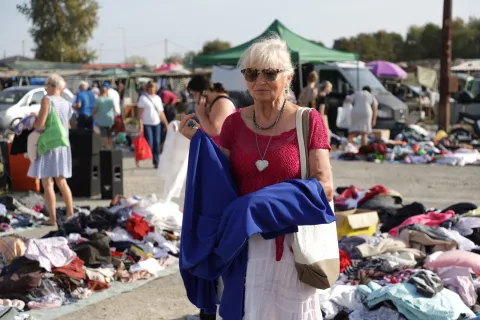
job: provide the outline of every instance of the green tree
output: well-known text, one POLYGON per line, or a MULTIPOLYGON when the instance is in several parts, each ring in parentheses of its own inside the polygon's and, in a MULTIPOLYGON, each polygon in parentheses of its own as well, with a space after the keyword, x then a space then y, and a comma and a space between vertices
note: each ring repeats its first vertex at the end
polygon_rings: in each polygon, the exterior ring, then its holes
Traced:
POLYGON ((202 54, 209 54, 225 50, 231 48, 231 44, 228 42, 217 39, 215 40, 206 42, 203 46, 201 53, 202 54))
POLYGON ((126 59, 125 63, 132 64, 148 65, 148 60, 144 57, 136 55, 132 56, 131 56, 126 59))
POLYGON ((193 60, 197 55, 197 53, 193 51, 189 51, 184 54, 183 59, 182 61, 184 66, 188 66, 192 65, 193 61, 193 60))
POLYGON ((86 63, 96 59, 96 52, 87 47, 88 40, 92 38, 93 32, 98 23, 98 13, 99 5, 96 0, 29 0, 17 6, 18 11, 24 15, 30 21, 32 25, 29 31, 36 45, 35 52, 35 58, 48 61, 60 61, 76 63, 86 63))
POLYGON ((183 56, 182 55, 178 53, 174 53, 174 54, 169 57, 168 56, 165 60, 164 58, 164 63, 182 63, 183 56))
POLYGON ((395 61, 400 60, 399 49, 402 50, 404 42, 402 36, 396 33, 391 33, 384 31, 379 31, 375 33, 362 33, 354 37, 346 38, 341 38, 334 41, 333 49, 356 53, 360 54, 360 60, 367 61, 380 60, 395 61))
POLYGON ((310 40, 312 42, 324 47, 325 46, 323 42, 322 41, 310 40))

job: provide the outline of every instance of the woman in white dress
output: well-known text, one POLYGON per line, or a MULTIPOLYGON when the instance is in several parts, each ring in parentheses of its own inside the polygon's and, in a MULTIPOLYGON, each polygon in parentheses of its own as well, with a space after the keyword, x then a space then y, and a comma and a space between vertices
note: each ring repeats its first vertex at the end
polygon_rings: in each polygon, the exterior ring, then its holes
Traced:
MULTIPOLYGON (((255 192, 264 187, 301 177, 300 156, 296 130, 296 114, 299 106, 288 101, 289 89, 294 71, 287 45, 282 39, 276 37, 256 42, 246 50, 239 64, 245 79, 249 92, 254 99, 254 104, 228 116, 220 133, 220 145, 225 155, 229 158, 232 175, 237 185, 239 194, 243 195, 255 192), (260 158, 267 163, 266 167, 260 168, 255 165, 260 158)), ((317 289, 299 281, 293 254, 291 250, 293 238, 292 234, 265 241, 259 233, 248 239, 248 259, 245 285, 244 320, 320 320, 322 317, 317 289)), ((324 122, 319 112, 313 109, 310 113, 310 131, 308 147, 310 174, 321 183, 330 202, 333 197, 333 181, 329 155, 328 133, 324 122)), ((190 140, 196 130, 187 125, 194 115, 182 116, 180 132, 190 140)), ((331 241, 337 241, 335 236, 331 241)))

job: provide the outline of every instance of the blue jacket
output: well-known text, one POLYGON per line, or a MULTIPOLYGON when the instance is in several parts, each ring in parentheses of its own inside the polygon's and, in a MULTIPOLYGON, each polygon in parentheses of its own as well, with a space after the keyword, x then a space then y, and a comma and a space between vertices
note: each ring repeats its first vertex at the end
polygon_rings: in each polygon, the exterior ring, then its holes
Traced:
POLYGON ((281 235, 296 232, 299 225, 314 225, 332 222, 336 220, 322 187, 315 179, 307 180, 291 180, 264 188, 258 191, 241 197, 237 196, 236 188, 230 173, 228 160, 214 142, 199 129, 191 141, 186 189, 180 259, 180 269, 189 300, 199 308, 205 309, 207 313, 214 313, 219 300, 217 296, 215 280, 222 276, 224 290, 220 305, 220 315, 226 320, 241 320, 243 316, 243 307, 245 283, 248 255, 248 237, 261 232, 264 239, 272 239, 281 235))

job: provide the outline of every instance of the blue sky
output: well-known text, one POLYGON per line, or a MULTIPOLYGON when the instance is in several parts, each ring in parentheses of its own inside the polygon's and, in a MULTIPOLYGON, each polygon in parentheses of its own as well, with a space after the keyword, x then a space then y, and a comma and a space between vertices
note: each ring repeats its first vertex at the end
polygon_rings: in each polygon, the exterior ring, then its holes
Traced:
MULTIPOLYGON (((419 25, 429 22, 441 24, 443 5, 443 0, 288 0, 179 0, 175 1, 163 0, 99 0, 101 8, 99 12, 100 22, 89 45, 100 53, 99 62, 122 62, 124 56, 121 27, 125 27, 126 33, 127 55, 138 55, 146 57, 150 63, 161 63, 165 55, 165 39, 169 39, 168 50, 169 54, 201 49, 203 42, 217 38, 229 41, 234 45, 247 41, 263 32, 274 19, 278 19, 293 31, 309 39, 322 41, 328 46, 332 45, 334 39, 344 36, 352 36, 362 32, 373 32, 381 29, 398 32, 405 36, 408 26, 415 24, 419 25)), ((28 31, 29 23, 16 9, 17 4, 23 2, 19 0, 0 0, 0 19, 3 29, 0 35, 0 58, 5 52, 7 56, 22 54, 22 40, 25 41, 26 56, 31 56, 34 45, 28 31)), ((480 16, 480 0, 454 0, 453 15, 467 19, 475 13, 480 16)))

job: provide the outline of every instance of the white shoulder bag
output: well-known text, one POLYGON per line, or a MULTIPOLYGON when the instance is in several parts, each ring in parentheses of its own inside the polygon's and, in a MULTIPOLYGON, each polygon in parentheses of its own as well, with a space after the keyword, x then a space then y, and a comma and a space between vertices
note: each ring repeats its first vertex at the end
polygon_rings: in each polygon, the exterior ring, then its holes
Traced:
MULTIPOLYGON (((326 289, 332 286, 338 278, 340 271, 339 251, 338 244, 336 226, 336 221, 329 224, 325 224, 309 226, 298 226, 298 232, 294 234, 294 239, 292 248, 295 260, 295 264, 300 281, 318 289, 326 289)), ((309 117, 311 109, 300 107, 297 112, 296 117, 296 125, 300 157, 302 179, 309 179, 308 140, 310 129, 309 117)), ((333 201, 329 203, 333 211, 333 201)))

